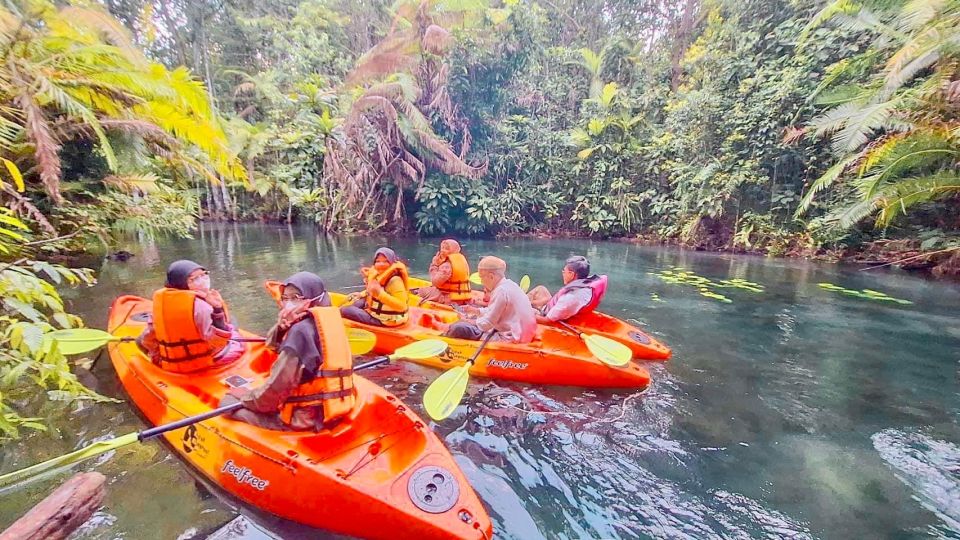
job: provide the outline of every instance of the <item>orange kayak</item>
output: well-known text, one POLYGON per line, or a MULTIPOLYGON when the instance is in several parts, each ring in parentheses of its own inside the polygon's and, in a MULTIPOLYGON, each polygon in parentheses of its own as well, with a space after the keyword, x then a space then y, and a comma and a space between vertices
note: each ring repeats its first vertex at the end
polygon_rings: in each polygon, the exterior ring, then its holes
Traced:
MULTIPOLYGON (((596 311, 576 316, 566 322, 582 332, 600 335, 617 341, 630 348, 635 359, 648 360, 668 360, 672 353, 671 349, 635 326, 615 317, 596 311)), ((410 294, 410 306, 440 310, 454 310, 449 306, 433 302, 422 302, 418 296, 410 294)), ((411 277, 411 287, 426 286, 429 282, 411 277)), ((482 300, 483 292, 474 290, 472 294, 476 301, 482 300)))
MULTIPOLYGON (((539 325, 535 340, 528 344, 490 342, 470 369, 470 373, 476 376, 535 384, 609 388, 645 388, 650 382, 649 372, 633 360, 624 367, 612 367, 594 357, 580 337, 559 327, 539 325)), ((414 341, 438 337, 449 344, 448 350, 438 357, 411 361, 437 368, 446 369, 462 365, 474 355, 479 342, 443 337, 436 324, 455 322, 460 316, 451 309, 431 309, 411 307, 408 322, 402 326, 389 328, 369 325, 344 319, 349 327, 363 328, 377 335, 376 353, 387 354, 414 341)), ((339 305, 346 301, 345 295, 330 293, 333 305, 339 305)))
MULTIPOLYGON (((360 376, 355 376, 358 404, 352 416, 334 428, 317 433, 271 431, 220 416, 164 435, 173 450, 203 475, 243 501, 281 517, 326 530, 362 538, 481 539, 492 537, 492 524, 481 503, 445 446, 421 419, 392 394, 360 376)), ((256 386, 265 379, 276 356, 261 343, 246 343, 246 354, 234 363, 199 373, 183 374, 169 373, 152 364, 133 342, 115 342, 108 345, 112 362, 127 393, 149 422, 157 426, 214 409, 231 384, 256 386)), ((133 295, 116 298, 110 310, 109 327, 115 336, 139 336, 153 303, 133 295)))

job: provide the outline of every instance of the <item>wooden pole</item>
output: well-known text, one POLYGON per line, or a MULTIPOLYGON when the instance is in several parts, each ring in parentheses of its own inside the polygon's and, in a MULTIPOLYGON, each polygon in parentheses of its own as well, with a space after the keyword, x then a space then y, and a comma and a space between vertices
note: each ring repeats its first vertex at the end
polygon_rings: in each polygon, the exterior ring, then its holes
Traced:
POLYGON ((0 540, 63 540, 90 518, 102 504, 105 494, 106 477, 96 471, 76 474, 0 534, 0 540))

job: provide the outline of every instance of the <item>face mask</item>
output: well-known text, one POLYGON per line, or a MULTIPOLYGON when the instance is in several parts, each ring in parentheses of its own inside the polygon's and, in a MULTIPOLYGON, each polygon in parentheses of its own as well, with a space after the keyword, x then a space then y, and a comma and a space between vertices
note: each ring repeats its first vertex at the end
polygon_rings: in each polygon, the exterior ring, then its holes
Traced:
POLYGON ((283 302, 283 309, 288 312, 299 306, 300 302, 301 301, 295 300, 287 300, 283 302))
POLYGON ((205 275, 193 281, 190 287, 193 290, 198 290, 203 291, 210 290, 211 286, 211 281, 209 275, 205 275))

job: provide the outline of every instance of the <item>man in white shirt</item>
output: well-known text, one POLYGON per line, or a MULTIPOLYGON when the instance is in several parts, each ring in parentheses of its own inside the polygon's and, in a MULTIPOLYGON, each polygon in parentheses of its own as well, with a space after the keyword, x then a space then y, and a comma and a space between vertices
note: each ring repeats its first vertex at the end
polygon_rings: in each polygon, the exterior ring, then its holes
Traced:
POLYGON ((493 340, 516 343, 530 343, 536 335, 537 325, 534 310, 526 296, 517 284, 505 276, 507 266, 504 260, 490 256, 481 259, 477 269, 485 290, 490 291, 490 302, 485 308, 464 305, 463 312, 468 318, 475 318, 475 321, 462 320, 450 325, 444 335, 449 337, 473 340, 480 340, 485 333, 494 330, 498 331, 493 340))

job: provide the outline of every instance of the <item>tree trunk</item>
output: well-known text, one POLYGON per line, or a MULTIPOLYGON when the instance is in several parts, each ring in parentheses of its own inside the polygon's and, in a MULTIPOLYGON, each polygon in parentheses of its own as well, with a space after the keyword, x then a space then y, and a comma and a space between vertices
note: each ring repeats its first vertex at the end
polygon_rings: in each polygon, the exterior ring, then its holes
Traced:
POLYGON ((0 540, 63 540, 92 516, 102 504, 105 494, 106 477, 102 473, 89 472, 76 474, 3 532, 0 536, 0 540))
POLYGON ((680 63, 688 47, 692 33, 697 21, 697 16, 700 6, 700 0, 686 0, 681 18, 676 32, 674 36, 673 47, 671 53, 671 90, 675 91, 679 88, 682 72, 680 63))

